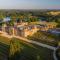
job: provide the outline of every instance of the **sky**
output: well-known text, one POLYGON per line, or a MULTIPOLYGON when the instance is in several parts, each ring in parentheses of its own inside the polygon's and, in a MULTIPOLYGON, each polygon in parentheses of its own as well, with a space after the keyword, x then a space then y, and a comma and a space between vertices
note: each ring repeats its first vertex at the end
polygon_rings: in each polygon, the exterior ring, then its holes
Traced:
POLYGON ((60 9, 60 0, 0 0, 0 9, 60 9))

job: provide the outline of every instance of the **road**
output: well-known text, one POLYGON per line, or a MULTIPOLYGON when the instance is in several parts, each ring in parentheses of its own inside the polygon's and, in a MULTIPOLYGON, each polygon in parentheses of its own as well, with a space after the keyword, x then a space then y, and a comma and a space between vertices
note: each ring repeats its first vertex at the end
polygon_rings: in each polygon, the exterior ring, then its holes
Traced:
POLYGON ((30 40, 22 37, 16 36, 14 36, 14 37, 22 40, 30 43, 35 44, 39 46, 45 47, 49 49, 54 50, 57 48, 55 47, 53 47, 42 43, 30 40))
POLYGON ((3 33, 1 35, 8 38, 13 38, 14 37, 27 42, 30 43, 35 44, 39 46, 47 48, 52 50, 56 50, 56 47, 55 47, 45 44, 38 42, 27 39, 19 36, 17 36, 13 35, 15 36, 11 35, 11 36, 4 32, 0 32, 1 33, 3 33))

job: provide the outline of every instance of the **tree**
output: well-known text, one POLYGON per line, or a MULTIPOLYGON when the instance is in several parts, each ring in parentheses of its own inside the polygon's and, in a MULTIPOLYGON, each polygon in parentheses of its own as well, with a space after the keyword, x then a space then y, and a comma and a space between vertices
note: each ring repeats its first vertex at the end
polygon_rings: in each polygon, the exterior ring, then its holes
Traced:
POLYGON ((7 22, 7 25, 10 26, 14 26, 14 20, 11 19, 11 20, 7 22))
POLYGON ((9 60, 15 60, 13 59, 17 58, 16 60, 18 59, 18 54, 19 55, 18 53, 20 53, 21 49, 19 40, 15 39, 17 38, 12 38, 12 40, 10 42, 10 51, 9 56, 9 60), (15 56, 15 54, 16 54, 16 55, 15 56))
POLYGON ((56 27, 60 28, 60 23, 58 23, 56 27))

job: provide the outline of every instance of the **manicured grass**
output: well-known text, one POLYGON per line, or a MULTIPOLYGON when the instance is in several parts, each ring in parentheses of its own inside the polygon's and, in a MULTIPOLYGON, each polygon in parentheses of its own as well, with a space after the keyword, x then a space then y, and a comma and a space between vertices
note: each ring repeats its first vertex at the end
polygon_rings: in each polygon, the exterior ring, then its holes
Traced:
MULTIPOLYGON (((18 41, 20 45, 19 44, 20 52, 18 52, 15 54, 15 58, 16 58, 16 54, 18 54, 18 59, 16 60, 20 59, 21 60, 53 60, 53 56, 51 55, 53 55, 53 51, 46 48, 41 47, 33 44, 30 44, 21 40, 15 38, 11 39, 15 41, 16 40, 15 44, 16 42, 18 45, 17 41, 18 41)), ((0 36, 0 60, 4 60, 8 58, 7 57, 9 56, 9 48, 10 42, 11 40, 7 38, 3 37, 0 36)), ((12 57, 14 57, 13 55, 12 57)))
MULTIPOLYGON (((51 55, 53 55, 53 51, 46 48, 41 47, 33 44, 27 44, 27 43, 22 41, 18 39, 14 38, 14 42, 15 40, 18 41, 19 40, 20 46, 20 50, 22 51, 18 52, 17 52, 19 56, 17 59, 16 55, 15 53, 15 58, 13 55, 14 59, 16 59, 20 60, 18 59, 23 60, 53 60, 53 56, 51 55)), ((17 43, 17 42, 16 41, 16 43, 17 43)), ((12 59, 11 58, 11 60, 12 60, 12 59)))
POLYGON ((60 60, 60 49, 59 47, 56 51, 56 56, 58 60, 60 60))
POLYGON ((36 41, 42 43, 53 46, 57 46, 58 42, 59 41, 57 41, 55 36, 46 32, 39 31, 34 34, 34 35, 26 37, 28 38, 28 39, 36 41))
POLYGON ((31 37, 27 38, 31 40, 32 40, 45 44, 55 47, 57 46, 57 42, 56 41, 52 42, 51 42, 44 40, 31 37))
POLYGON ((57 23, 55 22, 45 22, 39 21, 41 22, 37 21, 39 22, 30 22, 30 24, 48 24, 46 25, 50 24, 53 25, 57 25, 57 23))
POLYGON ((8 45, 10 44, 10 41, 11 39, 1 36, 0 37, 0 42, 5 44, 8 45))
POLYGON ((9 55, 9 49, 10 39, 9 39, 5 37, 0 36, 0 60, 7 60, 7 59, 9 55))

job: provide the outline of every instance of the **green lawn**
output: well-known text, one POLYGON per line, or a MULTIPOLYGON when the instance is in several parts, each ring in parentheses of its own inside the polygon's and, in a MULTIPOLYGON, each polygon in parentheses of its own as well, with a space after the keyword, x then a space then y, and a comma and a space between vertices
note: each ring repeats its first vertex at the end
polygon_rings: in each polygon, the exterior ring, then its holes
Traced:
POLYGON ((31 36, 26 37, 28 38, 28 39, 36 41, 42 43, 53 46, 57 46, 58 44, 58 42, 55 35, 45 32, 37 31, 39 32, 37 32, 31 36))
MULTIPOLYGON (((31 44, 27 43, 15 38, 14 38, 15 43, 19 44, 17 42, 19 40, 20 47, 19 48, 20 48, 20 52, 16 52, 14 55, 14 56, 13 55, 11 60, 15 60, 16 59, 16 60, 19 60, 20 59, 20 60, 53 60, 53 56, 52 55, 53 55, 53 51, 46 48, 40 47, 36 45, 31 44), (15 57, 13 58, 13 57, 15 57), (15 40, 16 40, 16 41, 15 40)), ((15 45, 17 45, 15 44, 15 45)))
MULTIPOLYGON (((15 46, 17 44, 18 45, 20 46, 16 47, 20 49, 20 51, 18 51, 13 55, 15 56, 11 56, 15 58, 13 60, 20 60, 18 59, 23 60, 53 60, 53 55, 52 57, 53 51, 46 48, 40 47, 36 45, 30 44, 15 38, 11 39, 14 41, 15 41, 15 46), (18 44, 18 43, 19 43, 20 44, 18 44)), ((7 59, 9 55, 9 49, 10 51, 9 47, 10 43, 11 40, 7 38, 3 37, 0 36, 0 60, 7 60, 7 59)), ((11 60, 13 59, 9 59, 11 60)), ((13 46, 13 48, 14 48, 14 47, 13 46)))
POLYGON ((42 22, 36 21, 38 22, 31 22, 28 24, 34 24, 32 25, 37 24, 46 24, 49 25, 47 24, 56 25, 58 24, 55 22, 44 22, 40 21, 42 22))
POLYGON ((0 60, 7 60, 7 59, 9 55, 9 47, 10 39, 0 36, 0 60))
POLYGON ((0 37, 0 42, 5 44, 8 45, 10 44, 10 41, 11 39, 1 36, 0 37))

